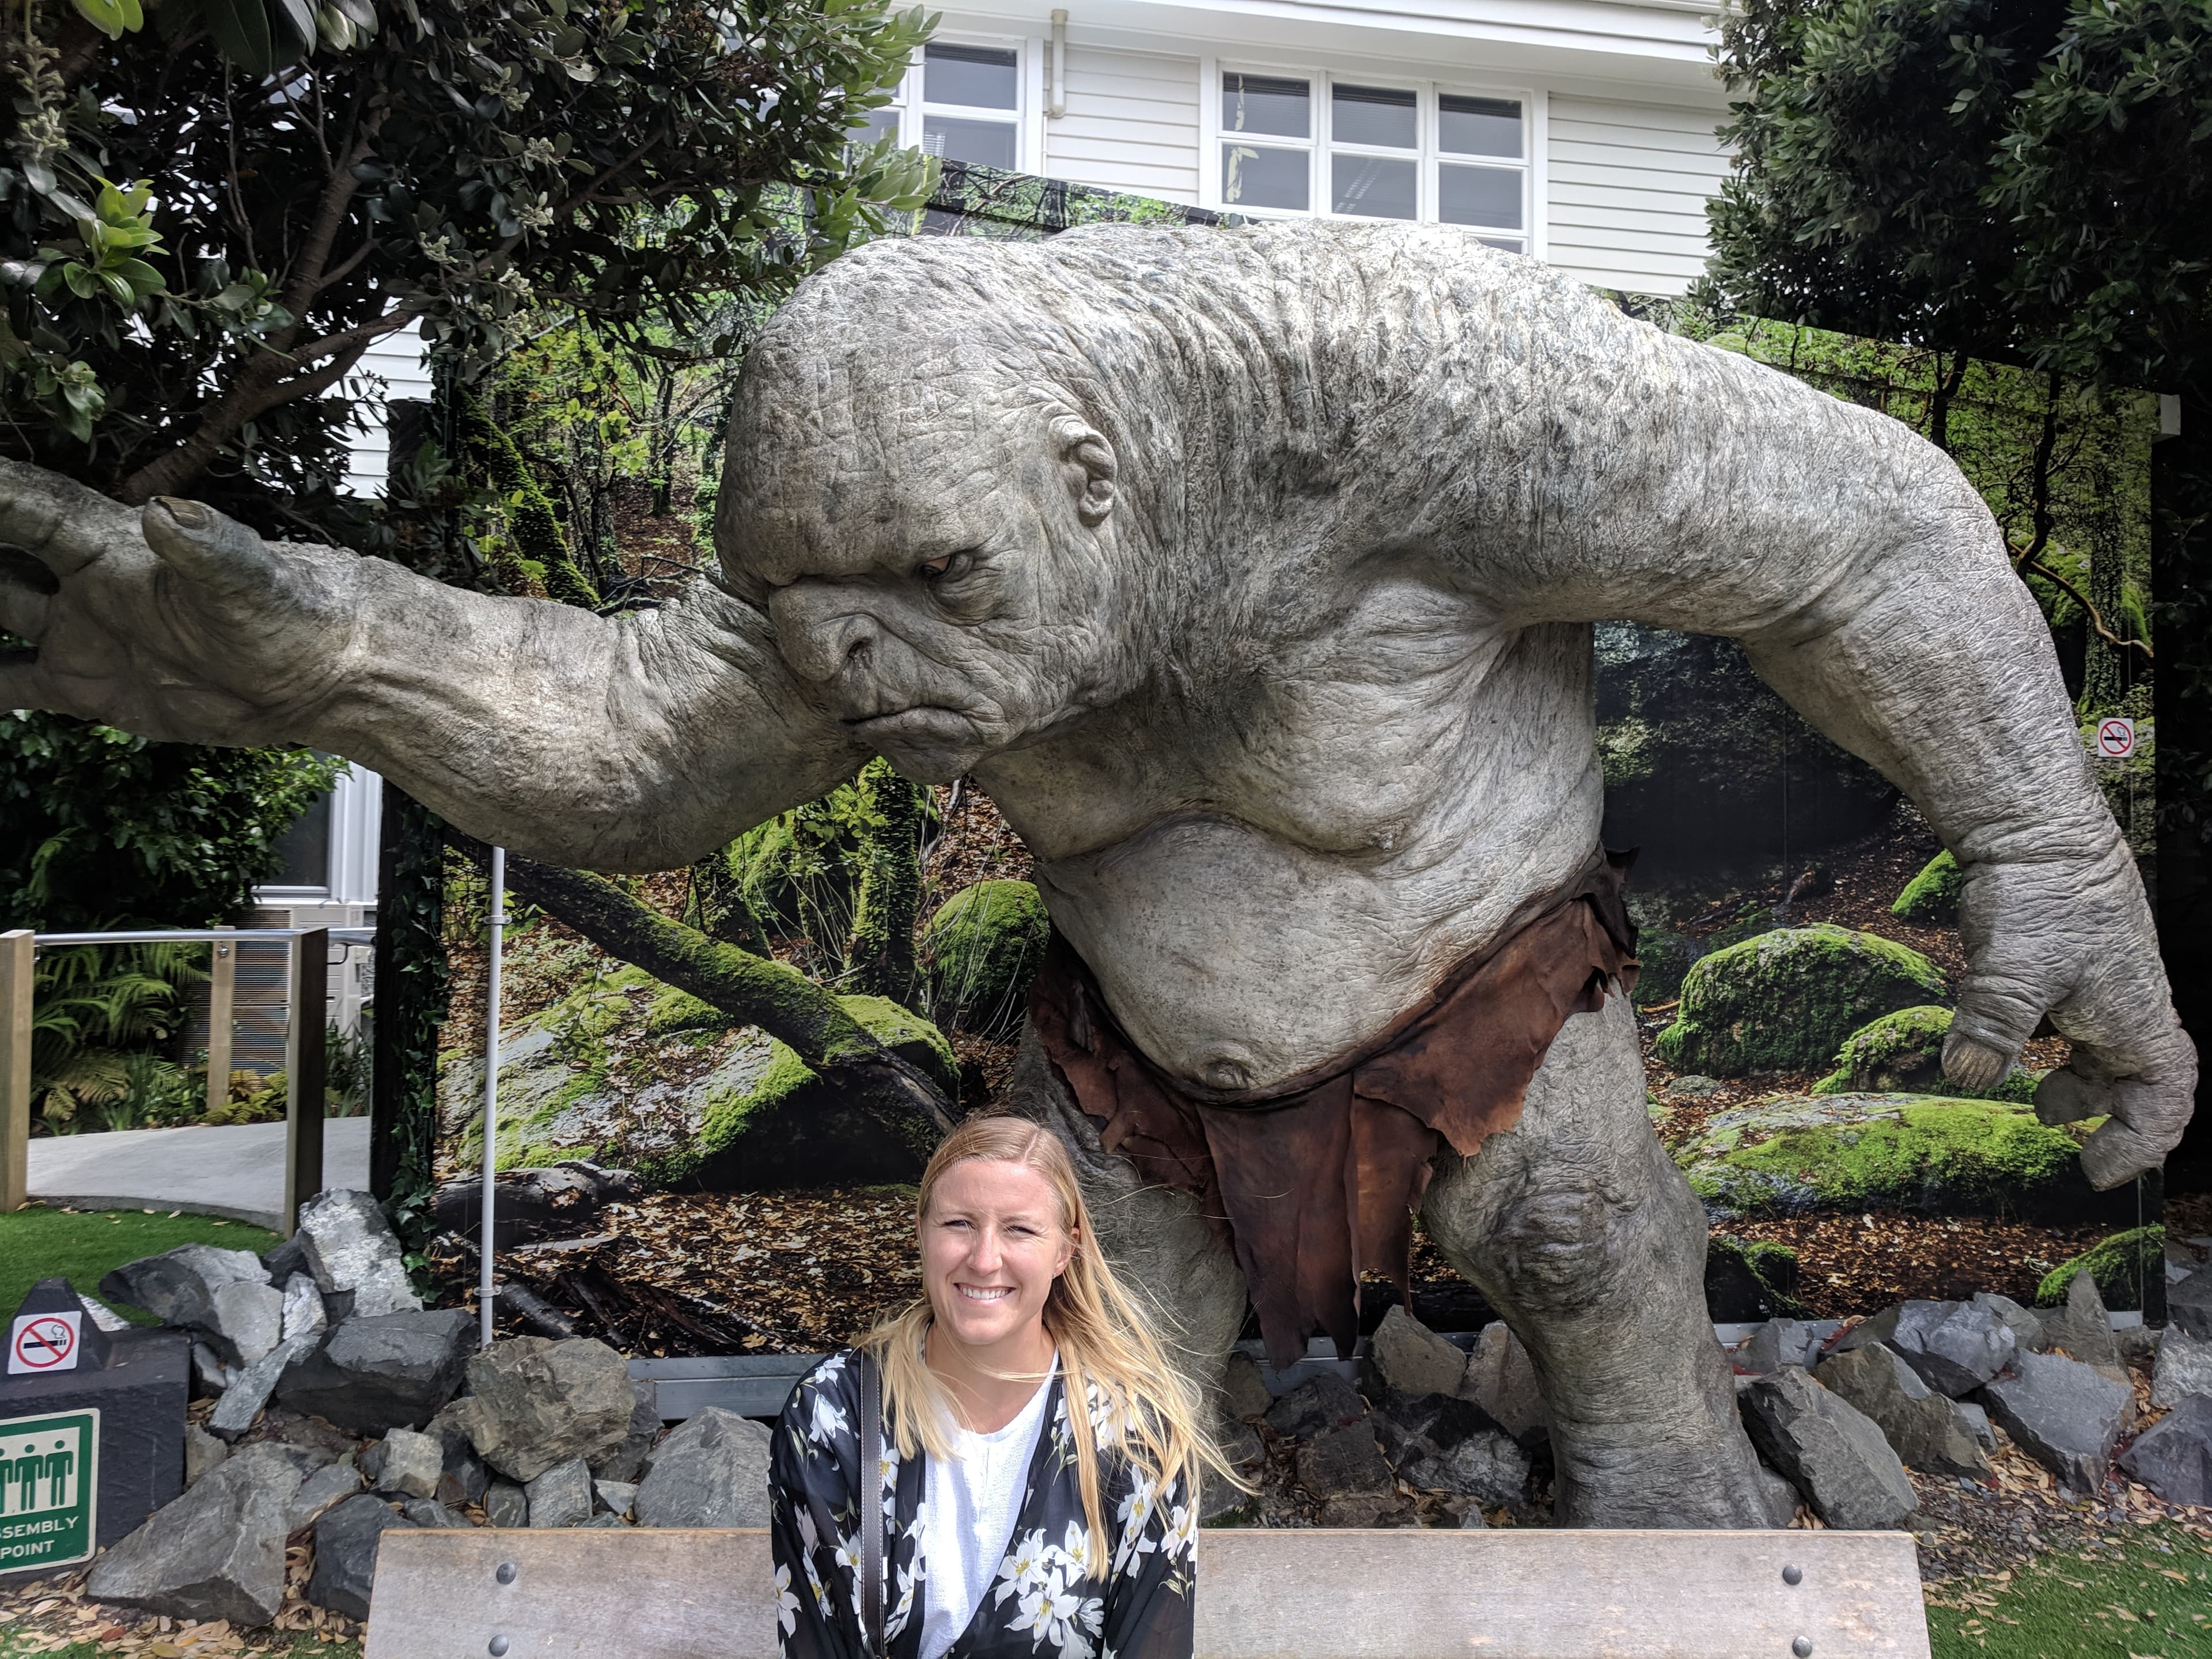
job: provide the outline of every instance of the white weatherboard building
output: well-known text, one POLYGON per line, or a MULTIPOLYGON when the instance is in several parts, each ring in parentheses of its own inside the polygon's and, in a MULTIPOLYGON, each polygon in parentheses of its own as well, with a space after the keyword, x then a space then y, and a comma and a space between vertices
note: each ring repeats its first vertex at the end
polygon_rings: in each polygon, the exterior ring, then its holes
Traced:
MULTIPOLYGON (((1713 0, 1078 0, 1063 8, 1021 0, 951 9, 873 129, 953 159, 1253 216, 1389 218, 1462 224, 1594 285, 1663 297, 1681 295, 1700 272, 1707 252, 1705 206, 1729 168, 1715 132, 1727 104, 1711 61, 1713 0)), ((323 812, 322 826, 295 838, 286 888, 264 890, 270 906, 319 920, 356 919, 375 901, 376 799, 374 776, 356 767, 323 812)), ((418 343, 410 332, 379 343, 362 366, 385 379, 392 399, 429 397, 418 343)), ((389 444, 381 424, 355 440, 349 482, 364 495, 381 489, 389 444)))

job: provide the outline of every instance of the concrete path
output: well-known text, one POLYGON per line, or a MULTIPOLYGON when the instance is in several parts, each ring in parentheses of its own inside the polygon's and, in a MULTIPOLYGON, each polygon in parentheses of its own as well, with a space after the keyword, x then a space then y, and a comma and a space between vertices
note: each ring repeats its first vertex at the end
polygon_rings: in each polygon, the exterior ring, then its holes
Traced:
MULTIPOLYGON (((283 1201, 286 1125, 276 1123, 156 1129, 38 1138, 29 1143, 29 1188, 32 1197, 50 1205, 88 1209, 179 1209, 240 1220, 275 1231, 283 1201)), ((324 1188, 366 1188, 368 1184, 369 1119, 361 1116, 325 1121, 324 1188)))

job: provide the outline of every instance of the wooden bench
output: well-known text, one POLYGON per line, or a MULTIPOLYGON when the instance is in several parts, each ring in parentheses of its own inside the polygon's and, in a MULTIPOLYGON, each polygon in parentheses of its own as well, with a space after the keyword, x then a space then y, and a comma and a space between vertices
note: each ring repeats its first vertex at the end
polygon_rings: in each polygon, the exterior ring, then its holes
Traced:
MULTIPOLYGON (((1200 1533, 1196 1651, 1201 1659, 1926 1659, 1929 1652, 1913 1537, 1906 1533, 1581 1531, 1352 1531, 1219 1529, 1200 1533)), ((769 1537, 763 1530, 394 1530, 384 1533, 363 1659, 773 1659, 776 1648, 769 1537)))

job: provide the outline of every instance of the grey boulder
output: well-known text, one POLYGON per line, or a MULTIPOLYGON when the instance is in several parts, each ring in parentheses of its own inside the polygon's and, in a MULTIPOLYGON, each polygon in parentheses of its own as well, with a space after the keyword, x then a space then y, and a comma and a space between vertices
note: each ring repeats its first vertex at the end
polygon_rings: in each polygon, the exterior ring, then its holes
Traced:
POLYGON ((545 1469, 526 1483, 530 1527, 538 1529, 575 1527, 588 1520, 594 1510, 594 1487, 588 1467, 582 1457, 572 1457, 545 1469))
POLYGON ((1379 1448, 1373 1425, 1364 1419, 1322 1431, 1299 1447, 1296 1455, 1297 1480, 1310 1492, 1322 1499, 1392 1494, 1395 1492, 1394 1476, 1379 1448))
POLYGON ((422 1304, 409 1282, 400 1244, 380 1205, 370 1194, 356 1190, 334 1189, 322 1192, 301 1206, 296 1236, 304 1267, 324 1296, 349 1294, 351 1317, 370 1317, 421 1310, 422 1304))
POLYGON ((2169 1324, 2160 1343, 2152 1380, 2151 1403, 2160 1408, 2173 1407, 2191 1395, 2212 1395, 2212 1339, 2194 1337, 2176 1325, 2169 1324))
POLYGON ((2053 1353, 2018 1355, 2012 1371, 1991 1382, 1982 1393, 1990 1415, 2026 1453, 2046 1468, 2078 1497, 2094 1496, 2108 1474, 2112 1448, 2134 1416, 2133 1390, 2076 1360, 2053 1353))
POLYGON ((1370 1342, 1370 1358, 1389 1389, 1412 1396, 1457 1394, 1468 1367, 1468 1354, 1413 1318, 1401 1304, 1389 1307, 1370 1342))
POLYGON ((1894 1328, 1884 1339, 1931 1389, 1951 1398, 1961 1397, 1995 1377, 2010 1364, 2018 1348, 2013 1330, 1990 1308, 1977 1304, 1912 1300, 1899 1308, 1894 1328))
POLYGON ((1526 1448, 1533 1446, 1548 1435, 1548 1417, 1533 1363, 1516 1334, 1504 1321, 1496 1321, 1481 1329, 1471 1354, 1460 1393, 1477 1404, 1526 1448))
POLYGON ((1988 1461, 1956 1402, 1931 1390, 1902 1357, 1884 1345, 1874 1344, 1825 1358, 1814 1372, 1815 1380, 1872 1419, 1905 1465, 1929 1473, 1978 1478, 1990 1472, 1988 1461))
POLYGON ((2014 1333, 2017 1349, 2030 1352, 2045 1352, 2050 1346, 2045 1337, 2042 1320, 2036 1311, 1998 1293, 1976 1292, 1971 1299, 1974 1305, 1984 1308, 2014 1333))
POLYGON ((444 1449, 440 1440, 431 1434, 397 1428, 360 1454, 359 1467, 374 1491, 408 1498, 434 1498, 443 1473, 444 1449))
POLYGON ((1264 1417, 1274 1401, 1266 1385, 1258 1365, 1249 1354, 1232 1352, 1224 1368, 1223 1381, 1223 1407, 1226 1417, 1244 1422, 1264 1417))
POLYGON ((277 1387, 277 1400, 289 1409, 319 1417, 352 1433, 379 1436, 395 1427, 421 1428, 451 1399, 459 1384, 476 1338, 477 1321, 465 1308, 350 1317, 330 1329, 309 1353, 289 1367, 277 1387))
POLYGON ((1368 1405, 1349 1382, 1332 1371, 1320 1373, 1276 1399, 1265 1415, 1265 1422, 1278 1434, 1289 1438, 1306 1438, 1358 1420, 1367 1415, 1368 1405))
POLYGON ((430 1529, 472 1529, 472 1523, 464 1516, 457 1514, 435 1499, 417 1498, 404 1500, 401 1505, 401 1514, 416 1527, 430 1529))
POLYGON ((413 1526, 382 1499, 363 1493, 335 1505, 317 1520, 313 1528, 315 1565, 306 1592, 307 1599, 315 1605, 357 1620, 368 1619, 378 1551, 384 1532, 413 1526))
POLYGON ((1449 1395, 1432 1395, 1413 1399, 1392 1398, 1375 1416, 1386 1450, 1400 1477, 1413 1487, 1476 1498, 1487 1506, 1524 1507, 1531 1462, 1528 1453, 1475 1401, 1449 1395))
POLYGON ((2083 1269, 2071 1279, 2064 1307, 2043 1312, 2042 1319, 2046 1350, 2063 1350, 2067 1356, 2096 1369, 2123 1385, 2130 1380, 2110 1323, 2110 1317, 2091 1273, 2083 1269))
POLYGON ((601 1479, 592 1481, 592 1487, 599 1506, 606 1512, 619 1516, 628 1516, 633 1505, 638 1488, 637 1484, 601 1479))
POLYGON ((632 1378, 633 1407, 626 1437, 615 1449, 592 1461, 593 1473, 596 1478, 634 1484, 642 1477, 649 1450, 660 1434, 662 1424, 658 1404, 657 1383, 653 1380, 632 1378))
POLYGON ((320 1467, 301 1482, 287 1516, 288 1534, 295 1534, 309 1526, 336 1504, 361 1492, 363 1476, 353 1462, 343 1461, 320 1467))
POLYGON ((487 1520, 494 1527, 513 1528, 526 1527, 528 1523, 528 1498, 525 1488, 518 1484, 504 1480, 495 1480, 489 1486, 483 1500, 487 1520))
POLYGON ((678 1426, 652 1451, 646 1476, 636 1494, 632 1510, 639 1524, 648 1527, 757 1527, 769 1525, 768 1463, 772 1436, 766 1426, 719 1407, 709 1407, 678 1426))
MULTIPOLYGON (((2208 1266, 2169 1285, 2166 1295, 2170 1328, 2176 1327, 2199 1340, 2212 1340, 2212 1266, 2208 1266)), ((107 1281, 102 1280, 102 1291, 106 1291, 107 1281)))
POLYGON ((1956 1401, 1952 1403, 1963 1428, 1985 1450, 1994 1449, 1996 1443, 1994 1429, 1984 1407, 1973 1402, 1956 1401))
POLYGON ((2141 1436, 2118 1460, 2124 1472, 2168 1503, 2184 1505, 2212 1506, 2212 1396, 2199 1395, 2185 1397, 2166 1417, 2141 1436))
POLYGON ((185 1483, 189 1486, 228 1456, 229 1443, 198 1425, 188 1425, 185 1431, 185 1483))
POLYGON ((225 1620, 244 1627, 267 1625, 282 1607, 285 1586, 285 1547, 291 1504, 314 1461, 309 1455, 280 1443, 263 1443, 239 1449, 95 1560, 85 1584, 87 1594, 100 1602, 176 1619, 225 1620))
POLYGON ((597 1340, 523 1337, 498 1342, 466 1361, 466 1394, 446 1417, 468 1435, 478 1455, 495 1470, 522 1483, 571 1458, 606 1459, 627 1440, 638 1401, 622 1355, 597 1340))
POLYGON ((101 1279, 99 1288, 103 1297, 143 1308, 166 1324, 193 1329, 227 1367, 251 1363, 238 1340, 244 1337, 256 1359, 272 1348, 281 1334, 282 1296, 269 1285, 267 1272, 252 1252, 191 1243, 115 1268, 101 1279))
POLYGON ((1763 1322, 1743 1345, 1735 1362, 1745 1372, 1766 1375, 1787 1366, 1808 1367, 1813 1364, 1822 1338, 1820 1330, 1808 1322, 1778 1316, 1763 1322))
POLYGON ((311 1276, 303 1272, 292 1273, 285 1282, 283 1291, 282 1327, 283 1337, 288 1340, 313 1334, 325 1328, 329 1322, 325 1305, 318 1285, 311 1276))
POLYGON ((235 1442, 249 1432, 290 1364, 315 1345, 313 1336, 283 1343, 234 1375, 207 1421, 208 1430, 228 1442, 235 1442))
POLYGON ((1849 1530, 1892 1528, 1915 1508, 1917 1499, 1901 1462, 1873 1420, 1802 1370, 1790 1368, 1749 1380, 1738 1392, 1739 1407, 1750 1437, 1768 1462, 1796 1486, 1826 1525, 1849 1530))

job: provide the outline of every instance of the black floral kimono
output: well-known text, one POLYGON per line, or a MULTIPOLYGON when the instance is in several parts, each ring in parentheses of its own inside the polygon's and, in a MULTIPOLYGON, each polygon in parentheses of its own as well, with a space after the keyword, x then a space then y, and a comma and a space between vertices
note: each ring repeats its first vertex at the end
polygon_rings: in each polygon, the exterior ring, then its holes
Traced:
MULTIPOLYGON (((1188 1659, 1193 1650, 1196 1507, 1173 1481, 1162 1490, 1116 1455, 1106 1454, 1101 1495, 1110 1557, 1098 1562, 1085 1536, 1084 1513, 1062 1380, 1055 1376, 1012 1535, 994 1580, 947 1659, 1188 1659)), ((771 1454, 772 1544, 779 1601, 779 1646, 785 1659, 860 1659, 865 1650, 860 1630, 857 1382, 843 1352, 829 1358, 798 1384, 778 1423, 771 1454)), ((889 1659, 918 1659, 927 1564, 920 1552, 927 1456, 905 1462, 886 1432, 878 1486, 884 1519, 884 1634, 889 1659)), ((1095 1385, 1090 1390, 1094 1434, 1108 1427, 1109 1413, 1095 1385)))

